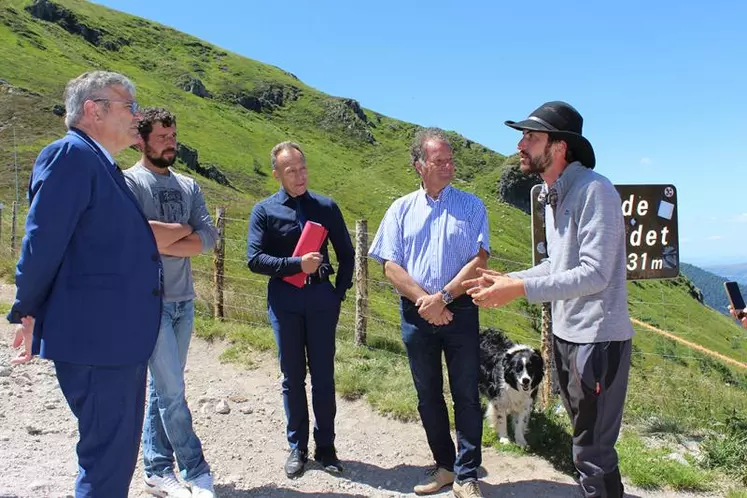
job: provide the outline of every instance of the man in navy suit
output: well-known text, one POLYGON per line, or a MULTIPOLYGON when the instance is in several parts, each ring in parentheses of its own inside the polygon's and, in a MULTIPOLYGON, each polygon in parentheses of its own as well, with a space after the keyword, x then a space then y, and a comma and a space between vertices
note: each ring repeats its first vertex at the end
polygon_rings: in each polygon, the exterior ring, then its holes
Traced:
POLYGON ((7 319, 17 325, 14 346, 25 347, 14 363, 28 362, 35 354, 53 361, 61 389, 78 421, 80 437, 77 447, 79 470, 75 491, 76 498, 126 498, 138 454, 143 418, 147 362, 157 340, 161 314, 161 261, 153 232, 112 157, 137 141, 138 108, 132 83, 121 74, 98 71, 83 74, 68 83, 65 93, 67 135, 44 148, 35 162, 29 185, 29 208, 21 253, 16 272, 17 295, 7 319))
POLYGON ((354 268, 354 249, 340 209, 333 200, 307 190, 308 172, 305 156, 299 144, 282 141, 271 150, 272 173, 282 186, 278 192, 256 204, 252 211, 249 225, 247 255, 248 265, 252 272, 269 276, 267 291, 268 315, 274 330, 281 370, 283 374, 282 392, 287 422, 286 431, 290 452, 285 465, 286 475, 290 478, 300 477, 304 471, 308 456, 309 424, 308 404, 305 387, 307 365, 311 377, 314 418, 315 459, 329 472, 340 473, 343 469, 334 447, 336 407, 334 373, 336 327, 346 291, 351 287, 354 268), (292 256, 307 221, 319 223, 328 229, 329 233, 318 252, 312 252, 296 257, 292 256), (303 287, 298 288, 282 279, 301 272, 307 273, 303 287), (333 286, 329 276, 334 273, 328 250, 328 240, 335 252, 339 267, 333 286))

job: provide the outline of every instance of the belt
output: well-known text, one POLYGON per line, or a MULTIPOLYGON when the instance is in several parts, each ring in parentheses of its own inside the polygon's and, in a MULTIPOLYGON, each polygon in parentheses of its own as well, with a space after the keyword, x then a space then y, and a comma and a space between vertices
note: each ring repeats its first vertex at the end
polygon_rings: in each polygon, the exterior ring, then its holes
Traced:
POLYGON ((307 275, 305 282, 306 285, 315 284, 319 284, 329 282, 329 276, 325 274, 323 275, 318 271, 307 275))

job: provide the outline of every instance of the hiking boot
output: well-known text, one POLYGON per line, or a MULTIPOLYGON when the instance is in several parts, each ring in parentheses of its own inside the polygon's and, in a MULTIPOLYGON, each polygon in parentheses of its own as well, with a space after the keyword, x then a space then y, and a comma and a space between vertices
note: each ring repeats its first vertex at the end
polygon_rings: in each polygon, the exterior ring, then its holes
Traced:
POLYGON ((198 476, 189 482, 191 486, 192 498, 216 498, 213 483, 212 475, 208 472, 198 476))
POLYGON ((419 495, 435 493, 439 491, 440 489, 453 483, 454 481, 454 473, 442 467, 435 467, 426 471, 426 478, 419 484, 414 487, 414 492, 419 495))
POLYGON ((145 490, 152 495, 162 498, 191 498, 192 494, 188 488, 178 480, 172 471, 167 471, 163 476, 153 475, 144 477, 145 490))
POLYGON ((297 449, 293 449, 290 453, 285 465, 285 472, 288 478, 293 478, 301 476, 304 471, 304 467, 307 460, 307 452, 297 449))
POLYGON ((342 465, 336 454, 335 446, 329 446, 325 447, 316 447, 314 458, 317 462, 320 462, 325 471, 337 474, 341 473, 343 469, 342 465))
POLYGON ((455 497, 458 498, 481 498, 484 496, 482 493, 476 480, 470 480, 462 483, 454 482, 452 490, 455 497))

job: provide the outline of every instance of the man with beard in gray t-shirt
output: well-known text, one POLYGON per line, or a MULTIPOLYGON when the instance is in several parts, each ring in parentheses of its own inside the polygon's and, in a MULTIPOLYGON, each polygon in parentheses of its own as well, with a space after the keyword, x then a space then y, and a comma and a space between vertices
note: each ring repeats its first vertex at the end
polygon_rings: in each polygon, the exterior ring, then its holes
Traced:
POLYGON ((192 418, 185 397, 184 370, 194 322, 194 288, 190 258, 213 248, 217 239, 217 233, 206 207, 201 190, 195 180, 168 169, 176 161, 176 117, 163 108, 148 108, 143 111, 139 127, 139 147, 142 152, 141 160, 124 172, 127 183, 149 221, 157 242, 163 265, 164 293, 160 333, 149 363, 148 404, 142 438, 146 490, 158 496, 214 498, 213 480, 199 440, 192 427, 192 418), (179 481, 174 472, 175 457, 186 484, 179 481))

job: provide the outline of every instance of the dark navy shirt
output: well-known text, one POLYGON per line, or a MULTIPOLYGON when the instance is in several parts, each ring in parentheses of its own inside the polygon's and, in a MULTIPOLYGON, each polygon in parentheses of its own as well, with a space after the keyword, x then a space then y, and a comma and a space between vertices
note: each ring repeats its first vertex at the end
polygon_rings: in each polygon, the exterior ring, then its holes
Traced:
POLYGON ((290 197, 282 187, 278 192, 256 204, 252 211, 249 224, 247 258, 249 267, 253 272, 277 278, 301 273, 301 257, 291 257, 301 234, 303 223, 309 219, 324 226, 329 232, 319 252, 323 255, 323 262, 319 270, 321 275, 329 275, 335 273, 330 263, 327 242, 331 242, 338 260, 338 268, 335 284, 336 293, 344 300, 346 290, 351 287, 354 270, 354 251, 348 230, 341 212, 333 200, 309 191, 298 197, 290 197))

